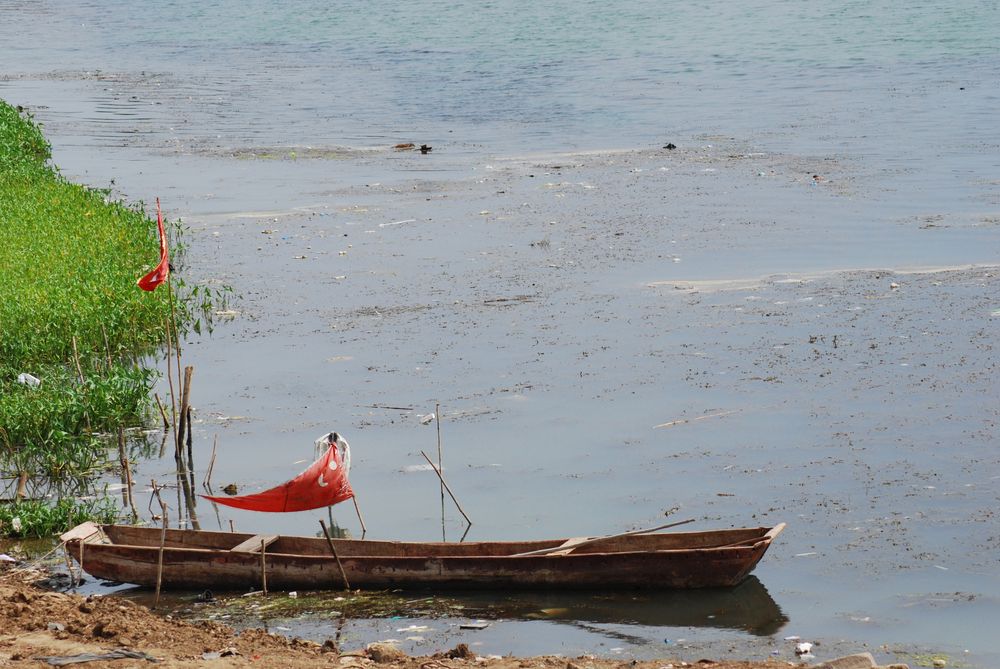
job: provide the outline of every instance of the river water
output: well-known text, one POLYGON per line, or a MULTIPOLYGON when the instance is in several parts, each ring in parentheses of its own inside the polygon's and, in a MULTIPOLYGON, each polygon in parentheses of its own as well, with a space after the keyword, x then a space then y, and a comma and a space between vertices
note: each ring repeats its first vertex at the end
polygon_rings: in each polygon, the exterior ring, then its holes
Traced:
MULTIPOLYGON (((788 635, 821 642, 822 656, 864 648, 887 660, 939 653, 974 666, 995 666, 1000 656, 991 628, 1000 612, 997 427, 1000 230, 1000 164, 995 119, 1000 100, 1000 10, 995 2, 862 3, 444 2, 0 2, 0 97, 30 109, 43 124, 64 175, 140 202, 160 197, 168 217, 185 219, 189 249, 178 269, 191 281, 232 285, 238 296, 211 334, 189 340, 184 359, 195 366, 195 458, 199 480, 217 441, 214 483, 256 490, 289 479, 311 459, 313 438, 338 429, 354 447, 352 480, 371 537, 429 540, 442 536, 439 488, 419 453, 437 451, 436 425, 419 422, 441 402, 445 474, 473 522, 470 539, 587 535, 661 524, 667 510, 705 527, 789 523, 748 586, 738 593, 603 599, 464 601, 463 608, 501 618, 485 631, 457 632, 458 619, 352 621, 357 642, 402 636, 411 651, 428 652, 464 639, 478 652, 776 656, 794 659, 788 635), (431 145, 430 154, 391 149, 404 141, 431 145)), ((312 534, 318 514, 256 515, 199 504, 201 526, 312 534)), ((322 641, 331 623, 322 617, 279 622, 322 641)), ((170 479, 173 459, 140 462, 138 480, 170 479)), ((465 524, 449 504, 444 532, 457 541, 465 524)), ((352 508, 336 508, 336 523, 359 535, 352 508)))

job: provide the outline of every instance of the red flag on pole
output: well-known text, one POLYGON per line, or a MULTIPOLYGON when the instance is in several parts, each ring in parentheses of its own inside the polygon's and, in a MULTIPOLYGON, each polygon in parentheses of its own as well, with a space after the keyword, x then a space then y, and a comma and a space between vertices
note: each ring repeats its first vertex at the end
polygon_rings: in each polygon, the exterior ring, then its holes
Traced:
POLYGON ((275 512, 290 512, 314 509, 333 505, 355 496, 348 481, 350 462, 350 449, 346 441, 335 432, 322 436, 315 442, 319 445, 328 444, 328 449, 319 459, 297 477, 279 486, 254 494, 227 497, 200 495, 206 499, 221 504, 252 511, 275 512))
POLYGON ((157 220, 160 245, 160 261, 156 267, 137 281, 137 285, 142 289, 146 291, 152 291, 167 279, 170 269, 168 255, 167 243, 160 206, 159 198, 156 199, 157 213, 157 220))

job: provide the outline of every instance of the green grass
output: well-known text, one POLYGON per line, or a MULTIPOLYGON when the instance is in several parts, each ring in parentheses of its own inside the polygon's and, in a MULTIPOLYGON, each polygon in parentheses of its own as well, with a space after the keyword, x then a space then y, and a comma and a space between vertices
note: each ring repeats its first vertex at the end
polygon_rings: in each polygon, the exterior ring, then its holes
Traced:
MULTIPOLYGON (((107 466, 108 441, 102 434, 117 432, 117 428, 144 424, 150 414, 151 390, 158 374, 141 366, 162 348, 170 309, 166 285, 148 293, 136 287, 136 280, 160 260, 156 225, 140 207, 110 200, 107 192, 71 183, 50 163, 50 147, 39 126, 19 110, 0 100, 0 475, 9 476, 23 472, 56 480, 94 474, 107 466), (42 380, 40 387, 28 387, 15 380, 24 371, 42 380)), ((225 293, 173 280, 179 329, 199 330, 216 302, 224 301, 225 293)), ((180 225, 170 225, 171 260, 176 266, 182 253, 180 225)))

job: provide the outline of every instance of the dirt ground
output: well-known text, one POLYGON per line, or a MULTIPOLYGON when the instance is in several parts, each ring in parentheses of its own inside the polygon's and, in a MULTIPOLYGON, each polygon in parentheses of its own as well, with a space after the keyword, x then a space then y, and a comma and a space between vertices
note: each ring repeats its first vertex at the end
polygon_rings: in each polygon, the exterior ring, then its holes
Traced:
POLYGON ((211 622, 190 623, 159 616, 147 608, 117 597, 91 597, 48 591, 33 585, 44 573, 7 569, 0 573, 0 620, 6 621, 0 637, 0 666, 23 667, 53 664, 45 659, 85 654, 104 655, 118 651, 133 651, 136 656, 88 661, 86 667, 140 667, 155 663, 163 667, 314 667, 318 665, 363 668, 379 665, 399 669, 457 669, 461 667, 485 667, 489 669, 609 669, 628 666, 638 669, 664 669, 668 667, 710 666, 714 669, 763 669, 798 666, 784 661, 755 662, 702 660, 694 664, 668 659, 635 663, 586 657, 571 659, 549 656, 525 658, 479 658, 463 644, 444 654, 425 657, 410 657, 382 644, 367 649, 344 649, 338 653, 331 642, 326 645, 251 629, 238 634, 226 626, 211 622))

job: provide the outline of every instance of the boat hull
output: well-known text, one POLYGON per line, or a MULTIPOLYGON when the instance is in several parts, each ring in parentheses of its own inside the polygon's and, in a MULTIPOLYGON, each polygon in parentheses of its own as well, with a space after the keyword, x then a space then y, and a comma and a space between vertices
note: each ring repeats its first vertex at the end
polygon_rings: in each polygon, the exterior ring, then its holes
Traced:
MULTIPOLYGON (((459 544, 332 540, 345 574, 352 588, 420 587, 493 589, 500 588, 552 589, 647 588, 698 588, 736 585, 748 575, 763 556, 776 533, 772 527, 707 533, 682 533, 647 536, 674 537, 668 541, 596 542, 564 554, 519 554, 558 548, 565 540, 537 542, 490 542, 459 544), (690 537, 689 548, 677 538, 690 537)), ((268 589, 333 589, 342 587, 343 577, 336 560, 323 539, 285 537, 261 551, 232 550, 232 546, 254 540, 252 535, 170 530, 161 552, 158 530, 103 525, 104 542, 78 538, 67 539, 68 550, 85 571, 98 578, 153 587, 160 572, 163 587, 243 590, 262 587, 265 576, 268 589)))

